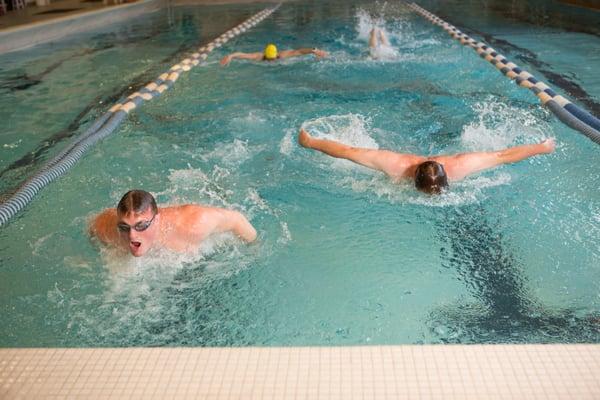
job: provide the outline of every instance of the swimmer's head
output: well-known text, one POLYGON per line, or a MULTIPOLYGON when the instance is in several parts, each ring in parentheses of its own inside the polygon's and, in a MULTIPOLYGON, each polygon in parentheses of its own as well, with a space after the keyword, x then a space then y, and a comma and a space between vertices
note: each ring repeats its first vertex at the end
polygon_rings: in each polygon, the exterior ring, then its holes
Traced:
POLYGON ((122 197, 117 206, 117 213, 124 215, 130 213, 141 213, 150 208, 155 215, 158 211, 155 199, 150 193, 143 190, 130 190, 122 197))
POLYGON ((132 254, 137 257, 144 255, 152 246, 158 237, 159 232, 158 225, 159 220, 158 209, 154 197, 148 192, 141 190, 131 190, 122 197, 117 206, 117 229, 124 243, 132 254))
POLYGON ((264 52, 264 58, 267 60, 273 60, 277 59, 278 55, 278 51, 276 46, 273 44, 269 44, 265 47, 264 52))
POLYGON ((420 164, 417 168, 415 174, 415 185, 418 190, 430 194, 439 194, 448 187, 448 183, 446 173, 443 166, 441 164, 434 161, 427 161, 420 164))

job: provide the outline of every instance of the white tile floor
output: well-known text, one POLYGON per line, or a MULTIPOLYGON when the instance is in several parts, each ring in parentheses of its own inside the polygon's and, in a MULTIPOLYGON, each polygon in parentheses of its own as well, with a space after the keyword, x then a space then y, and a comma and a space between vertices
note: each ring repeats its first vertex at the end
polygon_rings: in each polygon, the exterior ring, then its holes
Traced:
POLYGON ((264 348, 136 348, 114 349, 0 349, 0 399, 265 399, 517 399, 600 399, 600 345, 440 345, 432 346, 314 347, 264 348))

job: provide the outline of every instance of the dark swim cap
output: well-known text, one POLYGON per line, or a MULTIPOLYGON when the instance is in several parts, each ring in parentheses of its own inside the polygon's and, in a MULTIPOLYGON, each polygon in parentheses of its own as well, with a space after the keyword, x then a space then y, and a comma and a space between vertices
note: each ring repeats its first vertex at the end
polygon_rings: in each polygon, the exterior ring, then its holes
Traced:
POLYGON ((132 213, 138 214, 144 212, 150 207, 155 215, 158 210, 154 197, 150 193, 143 190, 131 190, 122 197, 117 206, 117 210, 118 214, 125 215, 132 213))
POLYGON ((415 185, 418 190, 430 194, 438 194, 448 187, 448 183, 446 173, 442 165, 434 161, 427 161, 420 164, 417 168, 415 174, 415 185))

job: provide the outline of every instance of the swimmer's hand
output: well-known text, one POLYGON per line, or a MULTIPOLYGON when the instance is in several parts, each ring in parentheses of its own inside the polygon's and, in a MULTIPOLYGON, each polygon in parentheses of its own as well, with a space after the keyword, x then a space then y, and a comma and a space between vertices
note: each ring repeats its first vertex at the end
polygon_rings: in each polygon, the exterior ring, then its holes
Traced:
POLYGON ((220 61, 221 66, 226 66, 231 62, 232 58, 233 58, 231 54, 230 55, 224 56, 220 61))
POLYGON ((310 142, 312 138, 308 132, 301 128, 299 134, 298 139, 298 143, 302 146, 308 148, 310 148, 310 142))
POLYGON ((327 52, 316 48, 312 50, 312 52, 316 57, 317 58, 323 58, 328 56, 330 54, 327 52))
POLYGON ((547 154, 552 153, 555 149, 556 145, 555 140, 554 138, 549 138, 540 143, 543 147, 543 153, 547 154))

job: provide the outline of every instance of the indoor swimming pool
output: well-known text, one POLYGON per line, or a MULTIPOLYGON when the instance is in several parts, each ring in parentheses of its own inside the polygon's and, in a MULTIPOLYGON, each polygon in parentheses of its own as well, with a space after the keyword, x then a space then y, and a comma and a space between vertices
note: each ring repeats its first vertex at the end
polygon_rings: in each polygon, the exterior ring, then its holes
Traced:
MULTIPOLYGON (((0 347, 165 346, 259 346, 460 343, 600 343, 600 172, 597 144, 562 123, 531 94, 401 3, 299 1, 285 4, 260 24, 212 52, 204 64, 183 75, 168 92, 132 112, 114 134, 93 147, 70 172, 43 189, 29 206, 0 230, 0 347), (241 210, 258 230, 258 241, 248 246, 227 235, 210 238, 194 255, 156 251, 144 258, 123 257, 98 245, 88 235, 88 220, 105 208, 114 207, 125 192, 136 187, 152 192, 160 204, 198 203, 241 210), (556 138, 556 152, 478 174, 451 185, 449 192, 433 197, 417 192, 410 183, 395 184, 382 174, 302 148, 295 142, 301 126, 315 135, 357 146, 428 155, 491 150, 556 138), (271 41, 281 49, 318 47, 331 53, 324 60, 306 56, 266 64, 236 60, 224 68, 218 61, 232 51, 258 52, 271 41), (386 30, 393 50, 380 60, 368 52, 368 35, 374 25, 386 30)), ((232 6, 176 6, 84 36, 0 56, 0 188, 5 197, 120 98, 152 80, 192 50, 267 6, 261 3, 232 6)), ((429 1, 418 3, 480 40, 486 41, 597 117, 600 109, 600 33, 515 18, 513 14, 429 1)))

